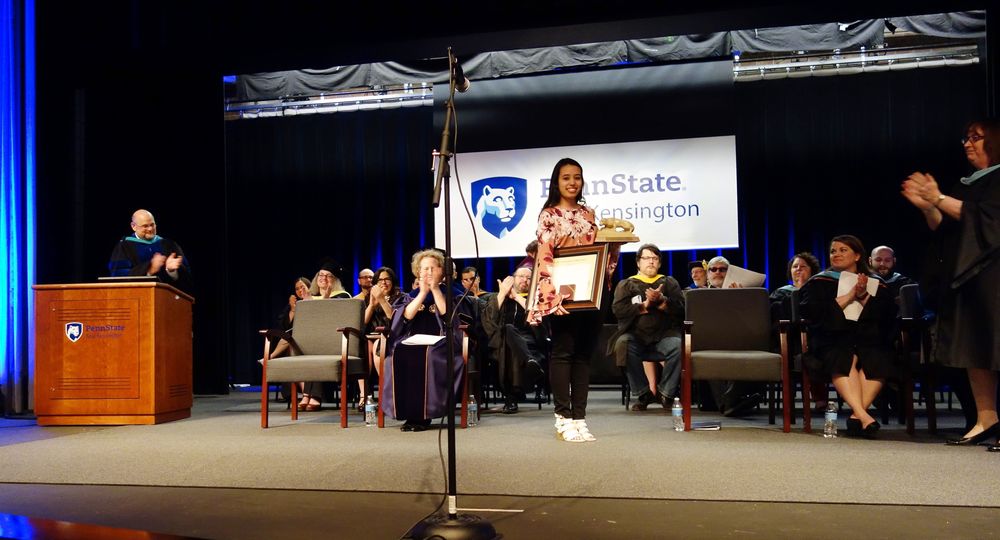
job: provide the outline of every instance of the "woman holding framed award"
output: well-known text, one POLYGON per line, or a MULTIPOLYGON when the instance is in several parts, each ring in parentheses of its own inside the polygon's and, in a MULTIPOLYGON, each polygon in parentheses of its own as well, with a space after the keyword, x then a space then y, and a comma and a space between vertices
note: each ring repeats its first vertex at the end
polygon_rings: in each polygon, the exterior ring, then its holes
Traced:
MULTIPOLYGON (((551 316, 551 337, 550 382, 555 408, 555 425, 558 439, 568 442, 587 442, 597 440, 589 431, 585 421, 589 384, 589 365, 591 353, 596 347, 602 321, 602 313, 595 309, 569 311, 562 303, 568 296, 566 292, 557 289, 553 277, 554 251, 559 248, 594 244, 598 230, 593 209, 587 206, 583 197, 584 181, 581 164, 572 159, 563 157, 555 166, 551 175, 549 195, 538 218, 537 236, 538 240, 533 307, 528 314, 529 321, 537 325, 543 317, 551 316)), ((617 244, 609 258, 617 261, 617 244)))

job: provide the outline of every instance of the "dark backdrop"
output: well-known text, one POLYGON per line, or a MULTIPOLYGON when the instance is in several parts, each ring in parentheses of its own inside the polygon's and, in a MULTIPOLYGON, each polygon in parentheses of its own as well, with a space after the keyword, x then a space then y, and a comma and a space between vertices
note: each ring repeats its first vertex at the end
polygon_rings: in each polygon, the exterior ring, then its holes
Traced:
MULTIPOLYGON (((39 283, 90 281, 102 273, 115 239, 128 232, 128 215, 139 206, 154 211, 163 234, 181 242, 193 263, 196 282, 196 392, 223 392, 227 381, 252 382, 261 343, 254 330, 268 325, 286 300, 294 276, 313 273, 319 257, 329 254, 345 263, 349 285, 358 266, 389 264, 404 274, 410 252, 432 241, 429 202, 430 149, 438 144, 429 107, 222 123, 222 87, 216 74, 196 71, 166 71, 198 97, 179 110, 171 92, 151 83, 162 74, 162 66, 139 67, 126 63, 128 78, 107 71, 66 82, 55 74, 43 75, 40 85, 38 207, 39 283), (121 92, 120 88, 143 88, 144 92, 121 92)), ((985 112, 984 75, 980 66, 738 83, 734 87, 740 198, 741 248, 723 251, 734 263, 769 273, 771 288, 781 284, 788 253, 807 248, 820 256, 830 235, 847 232, 859 235, 869 247, 882 242, 896 246, 901 272, 918 275, 926 232, 919 212, 906 206, 897 193, 901 181, 912 169, 931 170, 946 187, 967 171, 959 142, 965 121, 985 112)), ((715 255, 714 250, 670 254, 664 268, 686 283, 684 261, 715 255)), ((480 263, 494 278, 507 273, 515 261, 504 259, 480 263)), ((621 275, 634 273, 634 258, 624 258, 621 275)))
POLYGON ((226 278, 230 327, 223 337, 231 344, 230 371, 235 382, 259 381, 257 358, 262 357, 262 340, 253 330, 268 327, 286 303, 297 276, 312 278, 325 257, 332 257, 344 267, 342 279, 347 290, 355 292, 357 272, 364 267, 392 266, 406 284, 410 283, 409 258, 416 247, 432 244, 431 199, 431 107, 425 107, 234 121, 226 123, 226 207, 230 233, 225 242, 224 253, 230 269, 226 278))
MULTIPOLYGON (((455 103, 459 121, 458 151, 475 152, 728 135, 733 135, 736 118, 733 113, 733 64, 729 58, 682 63, 626 65, 563 71, 538 75, 475 81, 468 92, 455 94, 455 103)), ((447 84, 434 86, 435 103, 443 103, 447 96, 447 84)), ((443 125, 444 105, 436 107, 435 130, 439 132, 443 125)))
MULTIPOLYGON (((686 284, 686 261, 723 254, 736 264, 768 273, 770 289, 786 283, 785 268, 789 254, 808 249, 825 262, 826 243, 837 233, 857 234, 869 249, 883 243, 895 247, 901 272, 919 277, 927 233, 920 214, 898 195, 904 176, 917 169, 934 172, 946 188, 967 170, 959 142, 966 121, 983 113, 983 100, 955 89, 982 87, 982 70, 966 67, 736 83, 734 123, 737 135, 741 236, 740 249, 673 252, 664 260, 664 270, 686 284)), ((228 218, 233 231, 226 254, 234 270, 228 274, 230 333, 233 348, 231 372, 238 382, 256 381, 260 341, 251 331, 269 324, 290 294, 292 281, 299 273, 311 277, 321 255, 333 255, 347 268, 345 283, 353 292, 355 272, 363 266, 391 265, 409 282, 408 257, 416 248, 433 243, 429 197, 429 148, 438 144, 439 133, 429 127, 431 109, 425 108, 238 121, 227 124, 228 218)), ((495 290, 495 280, 509 273, 519 257, 476 261, 460 260, 458 265, 476 264, 484 275, 485 288, 495 290)), ((628 128, 616 115, 588 115, 592 128, 606 140, 628 128)), ((618 277, 635 273, 634 257, 625 254, 618 277)))

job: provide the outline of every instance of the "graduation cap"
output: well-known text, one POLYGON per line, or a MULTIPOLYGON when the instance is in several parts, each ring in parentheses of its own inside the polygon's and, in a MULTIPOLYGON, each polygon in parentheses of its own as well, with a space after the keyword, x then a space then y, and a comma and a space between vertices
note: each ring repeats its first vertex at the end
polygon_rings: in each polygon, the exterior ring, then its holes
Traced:
POLYGON ((325 270, 330 272, 335 275, 338 279, 343 280, 343 274, 344 270, 341 264, 331 257, 326 257, 321 261, 320 270, 325 270))
POLYGON ((700 261, 692 261, 687 264, 689 272, 696 268, 701 268, 707 271, 707 263, 704 259, 700 261))

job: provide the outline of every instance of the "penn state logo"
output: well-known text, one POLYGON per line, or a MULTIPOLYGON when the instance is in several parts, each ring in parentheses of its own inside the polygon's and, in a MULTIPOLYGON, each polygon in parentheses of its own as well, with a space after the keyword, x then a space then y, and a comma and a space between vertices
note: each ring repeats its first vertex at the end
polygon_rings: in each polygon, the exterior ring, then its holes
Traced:
POLYGON ((70 341, 75 343, 82 337, 83 333, 83 324, 78 322, 71 322, 65 324, 65 333, 67 337, 70 341))
POLYGON ((500 240, 519 224, 523 216, 527 200, 527 180, 522 178, 498 176, 478 180, 472 183, 472 205, 475 210, 475 218, 481 224, 482 228, 500 240))

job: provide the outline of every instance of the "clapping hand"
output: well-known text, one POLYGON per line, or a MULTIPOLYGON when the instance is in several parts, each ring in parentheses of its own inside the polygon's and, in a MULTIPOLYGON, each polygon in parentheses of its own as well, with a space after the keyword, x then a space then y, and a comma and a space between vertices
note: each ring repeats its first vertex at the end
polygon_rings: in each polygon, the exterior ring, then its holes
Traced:
POLYGON ((154 275, 158 273, 164 266, 167 261, 167 257, 160 253, 155 253, 152 257, 149 264, 148 275, 154 275))
POLYGON ((508 276, 502 280, 497 280, 498 284, 498 298, 513 298, 513 292, 514 280, 513 276, 508 276))
POLYGON ((865 274, 859 274, 857 282, 854 289, 855 298, 859 301, 864 300, 868 295, 867 289, 867 285, 869 277, 865 274))
POLYGON ((180 268, 183 261, 183 258, 175 253, 172 252, 166 259, 165 265, 168 272, 175 272, 180 268))
POLYGON ((645 290, 647 305, 653 305, 658 304, 663 301, 664 297, 662 293, 663 287, 662 283, 659 287, 655 288, 649 288, 645 290))
POLYGON ((933 207, 938 198, 941 193, 936 181, 932 175, 919 172, 914 172, 902 183, 902 195, 912 204, 919 209, 924 210, 928 210, 933 207))
POLYGON ((369 297, 369 304, 378 304, 385 295, 385 290, 381 284, 376 283, 370 290, 369 297))

